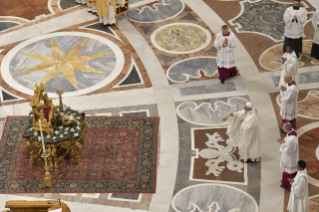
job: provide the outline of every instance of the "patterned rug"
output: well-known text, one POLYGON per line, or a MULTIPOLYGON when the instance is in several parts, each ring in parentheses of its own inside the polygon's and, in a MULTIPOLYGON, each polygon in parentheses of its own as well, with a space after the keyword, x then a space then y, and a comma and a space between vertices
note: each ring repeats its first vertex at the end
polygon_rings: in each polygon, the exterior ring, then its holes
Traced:
POLYGON ((130 192, 135 193, 155 193, 157 156, 157 138, 158 134, 159 118, 149 117, 90 117, 86 118, 87 125, 84 131, 85 142, 80 153, 82 161, 82 165, 76 165, 75 160, 70 156, 60 163, 58 171, 51 171, 53 182, 53 189, 43 188, 44 170, 44 162, 42 158, 38 157, 35 165, 29 165, 30 154, 24 147, 26 142, 22 137, 23 128, 28 121, 27 117, 8 117, 4 129, 0 146, 0 193, 44 193, 48 192, 69 193, 117 193, 121 192, 126 193, 130 192))

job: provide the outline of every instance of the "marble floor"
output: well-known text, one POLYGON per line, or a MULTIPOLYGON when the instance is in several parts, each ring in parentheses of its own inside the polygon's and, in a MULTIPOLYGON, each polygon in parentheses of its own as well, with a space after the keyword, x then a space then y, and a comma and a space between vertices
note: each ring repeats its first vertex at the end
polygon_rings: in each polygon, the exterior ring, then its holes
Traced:
MULTIPOLYGON (((109 212, 181 212, 234 211, 238 208, 244 212, 287 212, 286 208, 289 192, 279 187, 281 177, 279 144, 275 140, 281 136, 278 127, 280 123, 278 89, 281 66, 279 62, 283 43, 283 12, 291 4, 290 0, 130 0, 130 21, 123 16, 119 18, 119 25, 106 27, 98 23, 98 17, 88 13, 85 5, 76 4, 74 0, 2 0, 0 4, 0 62, 1 66, 0 83, 0 134, 7 116, 28 114, 31 109, 29 103, 32 99, 34 84, 44 80, 49 95, 57 105, 58 100, 54 91, 57 87, 56 77, 50 78, 48 60, 57 57, 53 52, 58 51, 60 55, 65 55, 80 47, 79 56, 84 61, 73 65, 74 69, 71 75, 59 74, 63 91, 63 103, 90 116, 160 116, 160 126, 156 194, 114 193, 45 193, 23 194, 0 194, 0 211, 4 210, 5 202, 9 200, 30 200, 61 199, 75 212, 109 212), (227 122, 220 121, 226 114, 240 110, 248 100, 258 109, 258 115, 261 126, 262 158, 260 163, 246 165, 238 156, 238 150, 230 145, 226 132, 227 122), (217 51, 213 46, 215 38, 225 23, 238 38, 235 54, 237 66, 240 75, 227 81, 222 86, 218 79, 216 59, 217 51)), ((304 0, 301 5, 306 8, 308 20, 305 26, 305 36, 303 40, 303 52, 299 61, 300 87, 297 124, 300 158, 309 163, 309 207, 311 212, 319 211, 319 66, 319 62, 309 56, 314 31, 310 21, 313 13, 319 6, 317 0, 304 0)))

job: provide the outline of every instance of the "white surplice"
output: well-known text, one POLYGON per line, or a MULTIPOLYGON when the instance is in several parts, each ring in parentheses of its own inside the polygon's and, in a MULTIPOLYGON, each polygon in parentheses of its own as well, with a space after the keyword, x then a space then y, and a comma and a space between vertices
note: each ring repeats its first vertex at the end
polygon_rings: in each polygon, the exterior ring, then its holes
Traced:
POLYGON ((287 8, 284 14, 285 28, 285 30, 284 35, 289 38, 296 39, 303 37, 304 33, 304 24, 306 23, 307 19, 307 12, 304 8, 300 7, 299 10, 294 10, 292 6, 288 8, 287 8), (297 18, 297 20, 293 20, 293 18, 296 14, 297 18))
POLYGON ((309 211, 308 206, 308 187, 307 170, 305 169, 303 170, 298 170, 298 172, 294 179, 294 181, 292 185, 291 190, 290 196, 287 209, 290 212, 307 212, 309 211))
POLYGON ((114 8, 112 4, 109 4, 109 12, 107 17, 103 18, 104 17, 99 17, 100 21, 100 23, 103 23, 105 25, 109 24, 113 24, 116 23, 114 8))
POLYGON ((232 146, 239 146, 239 152, 240 156, 246 160, 249 159, 259 159, 261 156, 260 133, 259 123, 256 111, 254 108, 247 112, 242 110, 233 114, 232 119, 229 124, 227 131, 228 136, 232 141, 232 146), (243 123, 240 122, 243 120, 243 123))
POLYGON ((313 43, 318 44, 319 44, 319 30, 318 26, 319 20, 319 10, 316 10, 316 11, 313 15, 312 23, 315 30, 313 41, 313 43))
POLYGON ((290 83, 289 84, 285 83, 286 91, 280 93, 281 97, 281 105, 280 114, 282 118, 283 119, 292 120, 296 118, 297 118, 297 105, 298 93, 297 88, 294 82, 294 81, 290 83))
POLYGON ((282 167, 283 172, 286 172, 290 174, 297 172, 297 168, 296 167, 299 160, 299 156, 298 139, 297 134, 294 129, 293 132, 288 133, 287 135, 284 139, 285 142, 281 145, 280 150, 282 153, 280 165, 281 169, 282 167))
POLYGON ((214 44, 214 46, 217 50, 217 66, 221 68, 225 68, 230 69, 228 68, 236 67, 234 52, 233 50, 236 46, 237 39, 234 33, 230 32, 228 36, 224 36, 222 33, 217 34, 214 44), (223 43, 226 37, 228 41, 228 43, 227 45, 223 44, 223 43))
POLYGON ((284 62, 283 66, 279 83, 279 88, 286 83, 284 81, 284 76, 287 74, 291 74, 293 81, 295 81, 298 92, 299 90, 299 82, 298 65, 298 61, 295 53, 294 51, 291 53, 285 53, 282 57, 288 59, 284 62))

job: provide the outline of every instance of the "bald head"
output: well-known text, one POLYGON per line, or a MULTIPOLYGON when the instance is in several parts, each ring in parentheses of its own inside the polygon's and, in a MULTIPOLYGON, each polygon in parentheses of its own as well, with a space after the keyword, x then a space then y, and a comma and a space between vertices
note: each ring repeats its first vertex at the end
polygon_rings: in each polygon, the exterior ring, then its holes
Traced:
POLYGON ((286 83, 290 83, 292 81, 292 77, 291 74, 286 74, 284 77, 285 84, 286 83))

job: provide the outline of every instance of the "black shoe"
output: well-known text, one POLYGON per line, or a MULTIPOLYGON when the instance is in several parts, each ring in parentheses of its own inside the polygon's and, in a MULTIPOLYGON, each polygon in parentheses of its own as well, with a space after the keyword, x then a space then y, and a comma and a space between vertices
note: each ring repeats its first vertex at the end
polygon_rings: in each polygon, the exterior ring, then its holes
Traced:
POLYGON ((245 160, 245 163, 252 163, 254 162, 250 159, 249 158, 246 162, 245 160))
POLYGON ((225 80, 226 79, 224 79, 220 81, 222 85, 223 83, 224 85, 225 80))
POLYGON ((282 130, 284 129, 280 128, 280 132, 284 134, 287 134, 282 130))
POLYGON ((229 78, 232 78, 234 76, 232 72, 229 74, 229 78))

